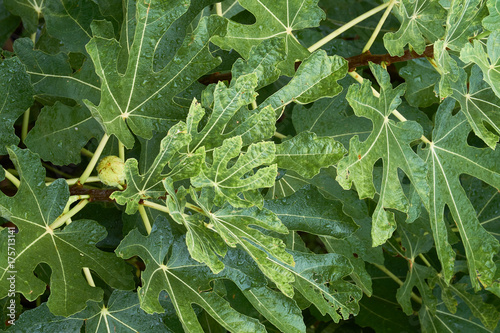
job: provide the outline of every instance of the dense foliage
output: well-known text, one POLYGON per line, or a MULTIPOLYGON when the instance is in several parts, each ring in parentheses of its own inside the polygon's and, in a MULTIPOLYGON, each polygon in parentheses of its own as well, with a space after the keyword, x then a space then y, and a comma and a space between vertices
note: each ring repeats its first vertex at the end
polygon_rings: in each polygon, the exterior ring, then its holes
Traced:
POLYGON ((5 45, 0 57, 0 220, 0 331, 15 332, 349 332, 494 332, 500 319, 500 194, 500 1, 496 0, 167 0, 0 0, 0 42, 5 45))

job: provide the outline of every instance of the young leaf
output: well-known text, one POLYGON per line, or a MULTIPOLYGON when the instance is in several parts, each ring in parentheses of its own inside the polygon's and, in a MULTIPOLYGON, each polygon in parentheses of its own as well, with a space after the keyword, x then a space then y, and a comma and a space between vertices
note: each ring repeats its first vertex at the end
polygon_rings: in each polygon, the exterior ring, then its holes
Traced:
POLYGON ((219 257, 224 257, 227 252, 227 247, 222 238, 215 231, 208 227, 204 220, 206 217, 200 214, 189 215, 184 212, 186 207, 186 199, 187 191, 182 187, 175 191, 172 180, 168 178, 162 182, 168 194, 166 201, 170 216, 178 223, 184 225, 187 230, 186 235, 186 244, 192 258, 199 262, 204 263, 211 269, 214 274, 218 274, 225 267, 219 257))
POLYGON ((398 169, 403 170, 424 200, 427 200, 428 186, 426 180, 426 165, 410 147, 411 142, 420 138, 422 134, 422 127, 414 121, 398 122, 388 119, 392 112, 401 102, 400 97, 404 92, 405 86, 401 85, 393 90, 390 82, 388 73, 379 66, 370 63, 371 69, 381 88, 380 98, 373 96, 371 89, 371 82, 365 80, 361 86, 355 84, 350 87, 347 98, 357 116, 369 118, 373 123, 373 130, 367 140, 361 143, 356 135, 351 140, 348 155, 339 162, 337 180, 344 189, 349 189, 354 181, 360 198, 374 197, 375 187, 373 181, 373 167, 376 161, 382 158, 384 165, 380 198, 373 214, 373 226, 372 230, 373 246, 381 245, 391 236, 396 227, 396 223, 392 212, 386 211, 387 207, 408 213, 409 203, 402 189, 398 174, 398 169))
POLYGON ((279 239, 266 235, 256 228, 249 227, 254 226, 279 233, 284 234, 288 233, 288 229, 284 226, 276 215, 271 211, 267 209, 259 209, 256 207, 245 209, 237 209, 227 205, 212 214, 212 205, 206 196, 211 194, 207 191, 203 192, 199 198, 195 193, 191 190, 191 197, 209 218, 209 223, 207 227, 217 232, 222 239, 231 247, 235 247, 239 245, 248 253, 257 264, 262 272, 272 280, 286 295, 293 296, 293 288, 289 285, 293 280, 293 276, 279 265, 276 265, 269 255, 288 265, 294 265, 293 257, 285 250, 285 244, 279 239))
POLYGON ((214 43, 225 49, 234 49, 247 60, 252 47, 261 43, 265 40, 278 37, 285 41, 285 48, 287 57, 282 66, 283 74, 293 76, 295 61, 305 59, 309 54, 306 48, 299 43, 293 34, 295 30, 318 26, 320 21, 325 18, 324 12, 317 6, 318 0, 287 0, 286 5, 286 9, 283 8, 284 3, 277 2, 273 0, 261 0, 257 1, 249 0, 242 0, 238 2, 256 17, 256 22, 251 25, 247 25, 239 23, 233 21, 229 21, 227 34, 223 37, 218 37, 214 38, 214 43))
POLYGON ((483 44, 478 40, 474 40, 473 44, 467 43, 461 51, 460 54, 460 59, 467 63, 473 62, 479 66, 483 72, 483 79, 489 84, 499 99, 500 97, 500 31, 493 31, 488 38, 486 46, 487 48, 487 54, 485 51, 483 44))
POLYGON ((342 144, 329 137, 317 137, 315 133, 307 132, 303 132, 288 140, 276 146, 276 154, 275 163, 277 163, 278 167, 294 171, 306 178, 311 178, 318 174, 321 168, 336 164, 344 155, 346 151, 342 144))
POLYGON ((324 50, 318 50, 305 59, 300 65, 291 81, 285 86, 266 99, 260 106, 262 108, 269 105, 276 111, 278 115, 282 112, 282 108, 293 102, 301 104, 307 104, 315 101, 321 98, 335 96, 341 92, 343 88, 336 82, 345 77, 348 67, 347 61, 339 56, 328 56, 324 50))
POLYGON ((487 5, 489 12, 489 16, 483 19, 482 23, 483 23, 484 28, 490 31, 494 32, 494 31, 499 29, 500 27, 500 8, 499 4, 497 0, 487 0, 487 5))
MULTIPOLYGON (((187 118, 188 130, 192 137, 187 149, 188 153, 193 153, 200 147, 204 146, 206 150, 210 150, 221 145, 225 138, 233 137, 234 133, 224 133, 227 125, 240 108, 249 104, 254 101, 256 96, 255 89, 257 82, 257 77, 254 73, 239 77, 237 80, 233 80, 231 85, 228 89, 223 82, 219 82, 215 88, 213 95, 214 106, 212 112, 205 125, 202 129, 198 131, 199 124, 205 114, 204 110, 198 102, 194 100, 190 108, 189 113, 187 118)), ((273 133, 275 128, 272 123, 268 125, 273 133)), ((271 132, 268 130, 263 132, 271 132)))
POLYGON ((201 76, 220 62, 209 53, 208 44, 213 35, 224 33, 226 24, 221 18, 214 16, 202 19, 190 38, 186 38, 173 59, 164 68, 153 72, 153 62, 156 46, 171 25, 183 15, 188 8, 189 0, 164 1, 152 0, 147 2, 137 2, 136 13, 137 18, 134 38, 129 50, 127 64, 124 75, 118 72, 120 45, 116 40, 102 37, 102 32, 95 26, 94 36, 86 47, 94 63, 96 70, 102 81, 102 91, 100 103, 97 107, 93 102, 85 101, 95 118, 105 127, 108 134, 114 134, 127 148, 132 148, 134 141, 132 133, 145 138, 150 138, 155 127, 168 126, 184 118, 185 112, 173 101, 174 97, 183 91, 201 76))
POLYGON ((2 120, 0 123, 0 156, 8 153, 5 147, 19 142, 19 138, 15 135, 13 126, 18 117, 22 115, 33 103, 33 91, 27 74, 18 58, 7 59, 0 63, 0 115, 2 120))
MULTIPOLYGON (((82 272, 82 267, 88 267, 113 288, 130 289, 132 280, 125 263, 109 253, 100 250, 94 245, 106 236, 105 228, 94 221, 86 220, 73 221, 62 230, 53 230, 48 226, 62 213, 70 195, 65 181, 56 181, 46 188, 44 171, 37 156, 27 150, 12 147, 8 152, 21 177, 21 185, 16 195, 12 198, 0 193, 0 215, 13 222, 19 229, 16 239, 16 246, 19 250, 15 259, 16 279, 23 282, 16 285, 17 290, 30 300, 34 300, 45 291, 46 285, 32 273, 39 263, 45 262, 52 268, 51 281, 51 293, 47 303, 51 312, 56 315, 69 316, 83 309, 87 300, 100 301, 104 295, 101 289, 89 286, 82 272)), ((0 265, 0 295, 5 295, 9 288, 8 276, 10 269, 4 256, 0 265)), ((1 240, 3 248, 7 247, 7 230, 3 229, 1 240)))
POLYGON ((489 85, 482 78, 483 76, 478 66, 473 66, 471 73, 470 79, 467 85, 466 74, 464 70, 460 70, 460 76, 456 83, 452 84, 453 93, 451 97, 457 100, 461 106, 461 110, 466 117, 475 134, 482 139, 491 148, 494 150, 499 138, 498 133, 500 133, 500 98, 496 96, 489 85), (486 125, 493 129, 493 131, 488 129, 486 125))
POLYGON ((248 207, 255 206, 262 207, 263 203, 263 198, 257 191, 258 189, 272 186, 277 172, 276 164, 261 168, 254 174, 253 169, 273 162, 275 155, 275 145, 271 142, 264 142, 250 145, 246 153, 241 153, 242 143, 241 137, 237 136, 229 139, 226 139, 221 147, 215 149, 213 155, 213 162, 211 166, 204 164, 199 175, 191 179, 193 186, 213 188, 215 192, 215 204, 220 207, 226 202, 235 207, 248 207), (233 165, 228 163, 237 156, 238 160, 233 165), (243 194, 244 198, 239 197, 239 193, 243 194))
POLYGON ((395 4, 393 10, 400 21, 401 25, 398 31, 394 33, 386 33, 383 38, 384 45, 392 56, 401 56, 404 52, 404 48, 407 44, 419 54, 423 54, 427 42, 434 42, 445 34, 443 26, 446 18, 446 12, 440 4, 438 0, 404 0, 395 4))
POLYGON ((294 300, 287 297, 281 293, 275 291, 267 287, 261 287, 242 291, 249 302, 267 319, 282 332, 298 333, 307 331, 302 317, 302 312, 294 300))
POLYGON ((295 277, 295 281, 293 285, 306 299, 314 304, 323 315, 328 314, 335 322, 339 322, 342 318, 346 319, 352 314, 356 315, 360 309, 358 303, 362 296, 362 291, 356 286, 346 282, 342 278, 352 272, 352 267, 347 259, 341 255, 330 253, 321 255, 291 251, 294 257, 295 263, 295 267, 286 267, 295 277))
POLYGON ((138 287, 138 292, 141 308, 148 313, 163 313, 164 309, 161 305, 158 298, 162 290, 166 291, 172 302, 180 321, 186 331, 199 333, 203 332, 192 307, 193 303, 198 304, 213 318, 226 329, 236 332, 265 332, 264 327, 255 319, 247 317, 237 312, 221 297, 214 292, 210 292, 210 281, 217 277, 209 271, 208 267, 191 259, 184 243, 184 239, 178 235, 174 235, 168 222, 165 218, 159 216, 156 220, 149 236, 144 236, 135 229, 127 235, 115 251, 121 258, 129 258, 136 255, 142 258, 146 266, 146 270, 142 274, 142 287, 138 287))
MULTIPOLYGON (((126 161, 124 169, 127 187, 124 191, 115 191, 110 197, 118 203, 122 205, 127 205, 126 210, 126 214, 132 214, 136 212, 141 199, 158 198, 165 194, 165 190, 160 181, 169 175, 162 175, 163 170, 169 161, 177 154, 179 150, 187 145, 192 137, 187 132, 187 128, 185 123, 181 122, 170 128, 168 133, 161 142, 160 151, 147 172, 141 175, 139 172, 138 161, 132 158, 126 161)), ((201 159, 197 162, 201 163, 201 159)))
POLYGON ((256 74, 258 81, 256 90, 264 87, 276 81, 280 75, 280 71, 278 68, 278 64, 284 60, 286 55, 285 42, 282 38, 277 37, 275 38, 267 39, 257 45, 252 47, 247 60, 237 59, 232 68, 232 80, 238 79, 241 76, 253 73, 256 74))
POLYGON ((479 0, 458 0, 451 3, 446 22, 446 32, 443 39, 437 41, 434 45, 434 58, 438 67, 441 77, 439 84, 439 94, 442 99, 452 94, 451 85, 459 79, 459 67, 454 59, 450 55, 448 49, 454 51, 458 51, 467 44, 469 43, 469 38, 475 36, 481 28, 481 20, 486 14, 486 10, 485 1, 479 0))
POLYGON ((460 234, 467 258, 472 285, 477 291, 480 287, 479 282, 486 287, 492 283, 496 268, 493 258, 500 248, 498 241, 479 224, 474 208, 468 199, 460 182, 459 176, 464 173, 480 179, 500 189, 499 152, 486 148, 481 149, 469 146, 466 141, 471 129, 463 113, 452 116, 455 100, 447 99, 438 110, 432 144, 424 152, 426 162, 429 166, 428 175, 428 181, 431 185, 429 195, 429 215, 437 253, 442 265, 444 278, 447 283, 453 275, 454 258, 455 254, 449 243, 444 218, 445 205, 449 208, 460 234))

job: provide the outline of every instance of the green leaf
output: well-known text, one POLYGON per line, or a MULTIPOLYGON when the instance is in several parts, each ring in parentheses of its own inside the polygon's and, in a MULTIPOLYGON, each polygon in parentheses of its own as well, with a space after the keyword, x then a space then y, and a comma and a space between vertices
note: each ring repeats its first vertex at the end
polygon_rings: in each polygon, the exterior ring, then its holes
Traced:
POLYGON ((79 332, 84 323, 84 319, 70 317, 66 318, 62 316, 57 316, 52 313, 45 302, 35 308, 23 312, 7 332, 25 333, 32 332, 48 333, 57 332, 79 332))
POLYGON ((437 301, 433 295, 431 289, 425 280, 435 276, 437 273, 434 269, 415 263, 412 261, 404 283, 398 290, 396 296, 404 311, 407 315, 411 315, 414 311, 411 302, 411 294, 413 287, 417 287, 423 298, 423 300, 428 311, 434 312, 435 310, 437 301))
POLYGON ((500 133, 500 98, 495 95, 489 84, 482 80, 482 73, 478 66, 473 66, 469 82, 467 85, 466 74, 462 69, 458 82, 452 85, 453 94, 451 96, 459 102, 461 106, 461 110, 465 115, 475 134, 483 140, 490 147, 494 150, 499 138, 498 133, 500 133))
POLYGON ((347 259, 340 255, 331 253, 327 254, 313 254, 291 251, 294 257, 295 263, 295 267, 291 268, 287 267, 295 276, 294 286, 301 294, 305 298, 316 306, 322 315, 328 314, 335 322, 339 322, 342 318, 347 319, 351 314, 355 315, 359 312, 359 307, 358 303, 362 296, 361 289, 341 279, 352 272, 352 267, 347 259))
POLYGON ((218 233, 221 238, 231 247, 235 247, 239 245, 248 253, 257 264, 262 272, 272 280, 278 287, 282 291, 289 296, 293 296, 293 289, 289 284, 294 281, 292 275, 274 262, 269 255, 288 265, 294 265, 293 257, 289 253, 285 251, 285 245, 280 239, 265 235, 260 230, 250 227, 251 225, 268 230, 283 234, 288 233, 288 229, 284 226, 276 215, 271 211, 267 209, 259 209, 255 207, 244 209, 238 209, 227 205, 213 213, 211 204, 205 196, 210 195, 210 193, 205 192, 198 198, 192 190, 191 197, 209 218, 209 223, 206 227, 211 229, 218 233))
POLYGON ((267 287, 261 287, 242 291, 245 296, 260 313, 282 332, 288 332, 292 333, 305 332, 306 328, 302 318, 302 312, 295 301, 278 292, 275 291, 267 287))
POLYGON ((15 58, 7 59, 0 63, 0 115, 2 120, 0 123, 0 155, 7 154, 6 146, 19 143, 19 138, 15 135, 13 126, 15 122, 33 103, 33 91, 29 81, 29 77, 26 73, 19 59, 15 58))
MULTIPOLYGON (((43 262, 48 264, 52 270, 50 287, 51 291, 47 304, 52 314, 69 316, 83 309, 87 300, 100 301, 104 295, 101 289, 89 286, 82 272, 82 267, 88 267, 113 288, 130 289, 132 280, 125 263, 117 259, 113 254, 104 252, 98 249, 95 244, 106 236, 105 229, 94 221, 86 220, 74 221, 62 230, 52 230, 49 226, 63 211, 69 196, 68 185, 63 181, 56 181, 49 186, 45 187, 45 173, 37 156, 27 150, 11 147, 9 154, 21 177, 21 186, 14 197, 8 197, 4 194, 0 195, 0 210, 1 216, 13 222, 20 230, 16 237, 16 253, 15 262, 17 290, 29 300, 34 300, 45 291, 47 285, 34 275, 33 271, 38 264, 43 262)), ((5 295, 10 287, 5 277, 11 274, 5 258, 0 264, 0 295, 5 295)), ((2 247, 7 248, 7 230, 3 229, 1 239, 2 247)))
POLYGON ((236 50, 243 58, 248 59, 252 47, 261 43, 266 40, 278 37, 285 41, 286 59, 281 67, 284 75, 293 76, 295 61, 302 60, 309 55, 307 49, 299 43, 293 34, 293 31, 318 26, 321 20, 325 18, 324 12, 317 6, 318 0, 288 0, 284 9, 284 4, 271 0, 262 0, 258 1, 246 0, 242 0, 238 3, 245 8, 255 16, 256 22, 250 25, 229 21, 227 34, 223 37, 214 38, 214 42, 222 48, 227 50, 232 49, 236 50))
POLYGON ((151 333, 172 332, 164 324, 160 315, 156 314, 146 314, 140 307, 139 300, 137 293, 133 292, 118 290, 114 290, 106 304, 101 303, 99 304, 93 303, 86 308, 83 312, 72 317, 85 319, 85 330, 89 332, 101 333, 114 332, 153 332, 151 333))
POLYGON ((438 67, 441 77, 439 85, 439 94, 442 99, 452 94, 451 85, 459 79, 460 72, 457 64, 455 60, 451 58, 448 49, 452 51, 460 51, 465 45, 469 43, 469 38, 474 37, 482 29, 481 24, 481 20, 486 14, 486 10, 485 1, 479 0, 460 0, 453 1, 449 10, 446 22, 446 32, 443 39, 438 41, 434 45, 434 58, 438 67))
POLYGON ((395 14, 402 23, 398 31, 394 33, 386 33, 383 38, 385 47, 392 56, 399 56, 403 55, 405 46, 409 45, 410 49, 412 48, 419 54, 423 53, 428 42, 433 43, 444 35, 444 30, 443 26, 446 18, 446 12, 440 4, 438 0, 403 0, 394 5, 393 10, 395 14))
POLYGON ((344 155, 346 151, 342 144, 338 142, 333 138, 329 137, 317 137, 315 133, 307 132, 302 132, 290 139, 276 146, 276 154, 275 163, 281 168, 295 171, 300 175, 307 178, 311 178, 318 174, 321 168, 336 164, 344 155))
POLYGON ((269 108, 265 108, 259 112, 250 115, 240 123, 238 119, 235 115, 241 108, 253 102, 256 96, 255 89, 258 81, 255 73, 241 76, 232 81, 230 88, 226 87, 224 83, 220 81, 216 86, 213 95, 213 105, 212 112, 202 129, 198 130, 199 125, 205 114, 201 104, 194 100, 191 106, 187 117, 188 131, 191 135, 193 139, 189 144, 187 150, 189 154, 204 146, 206 151, 211 151, 213 148, 221 146, 225 139, 240 135, 245 146, 253 142, 258 142, 264 139, 271 137, 275 130, 274 124, 275 118, 273 110, 269 108))
MULTIPOLYGON (((185 39, 182 46, 178 48, 175 57, 163 68, 153 72, 155 47, 170 26, 188 10, 189 0, 165 1, 152 0, 147 2, 137 2, 135 34, 128 51, 127 65, 123 74, 118 71, 118 64, 122 63, 119 55, 121 48, 119 41, 102 36, 102 32, 94 24, 94 36, 86 47, 94 63, 96 70, 102 81, 102 93, 99 105, 85 101, 95 118, 105 127, 108 134, 114 134, 127 148, 132 148, 134 141, 133 133, 146 139, 151 138, 153 129, 169 126, 184 118, 186 111, 173 101, 174 97, 183 91, 201 76, 220 62, 209 53, 208 44, 213 35, 224 33, 226 24, 221 18, 214 16, 202 20, 190 37, 185 39)), ((126 40, 127 36, 122 36, 121 43, 127 45, 126 40)))
POLYGON ((25 142, 26 146, 34 152, 38 153, 43 160, 52 162, 57 165, 67 165, 71 163, 80 164, 81 150, 91 138, 95 138, 100 139, 103 133, 102 129, 98 123, 92 118, 89 111, 85 108, 79 105, 72 108, 57 101, 53 106, 45 106, 38 117, 34 128, 29 132, 25 142))
POLYGON ((47 30, 50 35, 60 40, 64 43, 64 49, 68 51, 77 52, 86 54, 85 45, 92 39, 92 34, 90 26, 93 20, 100 20, 104 19, 100 12, 96 1, 92 1, 80 0, 76 1, 72 0, 53 0, 43 3, 43 16, 46 23, 47 30))
POLYGON ((14 45, 14 49, 19 58, 26 67, 26 72, 30 75, 34 90, 36 95, 42 96, 46 95, 69 98, 74 100, 81 104, 83 99, 88 99, 95 103, 99 101, 101 91, 99 78, 95 73, 93 65, 90 61, 85 61, 81 69, 75 72, 70 64, 69 56, 64 53, 60 53, 53 55, 37 50, 33 50, 33 42, 27 38, 17 39, 14 45))
POLYGON ((489 12, 489 16, 483 19, 482 23, 484 27, 488 30, 493 32, 494 31, 499 29, 500 27, 500 5, 498 1, 499 0, 487 0, 487 5, 489 12))
POLYGON ((407 90, 405 94, 405 97, 409 104, 416 107, 427 107, 440 101, 434 90, 435 84, 439 82, 440 76, 439 74, 426 59, 415 59, 408 62, 407 65, 400 70, 399 74, 404 78, 407 85, 407 90))
POLYGON ((288 197, 277 200, 266 200, 265 207, 275 213, 289 230, 296 230, 318 235, 333 237, 342 239, 347 237, 356 231, 358 227, 351 218, 343 213, 342 208, 342 204, 338 201, 333 201, 325 199, 317 190, 309 186, 288 197))
POLYGON ((185 330, 191 332, 203 332, 192 307, 193 303, 198 304, 213 318, 228 330, 238 332, 265 332, 263 326, 256 320, 245 316, 233 310, 225 300, 214 292, 210 292, 210 283, 215 277, 206 266, 191 259, 185 246, 183 237, 173 234, 170 226, 165 218, 159 217, 155 222, 150 235, 145 237, 136 230, 132 230, 124 239, 115 252, 123 258, 129 258, 136 255, 142 258, 146 266, 146 270, 142 274, 142 287, 138 287, 138 292, 141 308, 148 313, 158 312, 163 314, 164 310, 158 299, 161 291, 165 290, 170 298, 178 316, 185 330))
POLYGON ((162 172, 165 167, 179 151, 189 143, 191 137, 187 132, 187 128, 185 123, 181 122, 170 128, 168 133, 161 142, 160 150, 153 163, 144 174, 139 174, 138 161, 133 158, 126 160, 124 171, 127 187, 124 191, 119 191, 113 192, 110 198, 115 199, 118 204, 126 205, 126 214, 133 214, 137 211, 140 199, 159 198, 165 194, 165 189, 160 182, 169 174, 163 175, 162 172))
MULTIPOLYGON (((404 332, 421 333, 419 325, 418 317, 414 315, 410 316, 406 316, 396 298, 396 293, 400 285, 380 270, 368 264, 367 269, 373 280, 373 296, 369 297, 363 297, 359 303, 361 309, 359 313, 354 319, 357 324, 363 327, 369 327, 373 329, 377 332, 398 333, 404 332)), ((406 268, 405 262, 399 258, 385 257, 384 265, 400 279, 404 279, 406 268)))
POLYGON ((244 75, 255 73, 257 76, 258 81, 256 90, 266 86, 276 81, 280 75, 280 71, 278 68, 278 64, 284 60, 286 55, 285 42, 282 38, 277 37, 275 38, 267 39, 257 45, 252 47, 247 60, 237 59, 232 68, 232 81, 244 75))
POLYGON ((315 101, 320 98, 337 96, 342 90, 342 87, 336 82, 344 77, 347 73, 348 65, 346 60, 338 56, 328 56, 324 50, 318 50, 305 59, 300 65, 291 81, 285 86, 273 94, 260 104, 260 108, 269 105, 276 111, 278 115, 282 112, 282 108, 292 102, 303 104, 307 104, 315 101))
POLYGON ((257 189, 273 186, 277 171, 276 164, 258 169, 254 174, 253 169, 273 162, 275 155, 275 145, 271 142, 264 142, 250 145, 246 153, 241 153, 242 143, 241 137, 237 136, 229 139, 226 139, 221 147, 215 149, 213 155, 213 162, 210 167, 205 163, 202 167, 200 174, 190 180, 195 187, 209 188, 213 188, 215 192, 215 204, 220 207, 226 202, 235 207, 250 207, 254 205, 262 207, 263 203, 263 199, 257 189), (234 158, 239 157, 234 164, 229 162, 234 158), (239 197, 239 193, 243 194, 244 198, 239 197))
POLYGON ((4 0, 4 4, 7 9, 13 14, 22 18, 23 25, 26 30, 31 34, 36 33, 38 27, 38 23, 39 19, 42 15, 42 11, 44 7, 44 0, 4 0))
POLYGON ((461 283, 457 283, 447 287, 451 292, 460 298, 458 302, 458 306, 452 313, 441 304, 435 313, 432 312, 424 305, 419 312, 419 316, 422 327, 422 332, 440 332, 453 330, 453 332, 491 332, 497 325, 500 320, 500 314, 492 304, 485 303, 481 295, 473 294, 468 292, 468 285, 461 283), (473 316, 481 320, 482 325, 477 321, 473 316))
POLYGON ((448 282, 453 274, 454 258, 455 254, 449 243, 445 224, 444 215, 445 205, 449 208, 459 231, 467 257, 472 284, 476 290, 480 288, 479 282, 486 287, 490 285, 494 276, 496 267, 493 258, 500 248, 498 241, 481 226, 477 218, 474 208, 468 199, 464 190, 460 183, 459 176, 464 173, 480 179, 500 189, 499 152, 486 148, 477 148, 467 145, 467 138, 471 129, 463 113, 452 116, 455 100, 447 99, 440 107, 437 114, 436 125, 433 134, 433 141, 429 148, 424 150, 425 160, 429 166, 428 173, 428 181, 431 185, 429 195, 430 199, 428 209, 437 253, 442 265, 444 280, 448 282))
POLYGON ((329 136, 336 139, 347 148, 351 137, 357 134, 362 139, 366 139, 372 128, 371 122, 367 119, 354 116, 353 112, 345 98, 347 93, 347 89, 349 85, 355 82, 349 75, 340 81, 344 90, 339 94, 332 98, 323 98, 313 103, 309 109, 302 105, 295 105, 292 114, 292 119, 294 127, 299 133, 306 131, 313 132, 320 136, 329 136))
POLYGON ((170 216, 178 223, 184 225, 187 230, 186 235, 186 244, 190 254, 193 259, 201 263, 205 263, 210 268, 214 274, 218 274, 225 267, 219 257, 224 257, 227 252, 227 247, 224 241, 216 231, 208 227, 208 224, 205 223, 205 217, 200 214, 189 215, 185 213, 187 190, 181 187, 175 191, 171 178, 167 178, 163 183, 164 187, 168 194, 166 203, 170 216))
POLYGON ((12 14, 6 9, 4 4, 4 0, 0 0, 0 45, 4 45, 7 39, 9 39, 12 34, 20 24, 20 18, 12 14))
POLYGON ((396 122, 388 118, 392 112, 401 102, 400 97, 404 92, 405 86, 401 85, 393 90, 390 82, 388 73, 379 66, 370 64, 371 69, 381 87, 380 98, 373 96, 371 89, 371 82, 365 80, 361 86, 356 84, 350 87, 347 98, 357 116, 369 118, 373 123, 373 130, 367 140, 361 143, 356 135, 350 140, 349 155, 339 162, 337 180, 344 189, 349 189, 354 181, 360 198, 373 198, 375 191, 373 180, 373 168, 376 161, 382 158, 384 166, 382 180, 382 186, 378 203, 373 215, 372 237, 374 246, 382 244, 391 236, 396 227, 394 214, 385 209, 390 208, 408 213, 409 203, 402 189, 398 174, 398 169, 402 170, 408 177, 417 190, 418 194, 427 201, 428 186, 426 180, 426 165, 410 147, 411 142, 420 138, 422 134, 422 127, 414 121, 396 122))
POLYGON ((309 183, 299 175, 292 171, 282 170, 284 169, 278 169, 278 175, 274 184, 267 192, 264 199, 278 199, 290 196, 305 186, 309 183))
POLYGON ((460 57, 465 63, 473 62, 479 66, 483 73, 483 79, 489 84, 496 95, 500 99, 500 31, 494 31, 488 38, 486 46, 487 52, 486 54, 483 44, 479 40, 474 40, 472 45, 469 43, 461 50, 460 57))

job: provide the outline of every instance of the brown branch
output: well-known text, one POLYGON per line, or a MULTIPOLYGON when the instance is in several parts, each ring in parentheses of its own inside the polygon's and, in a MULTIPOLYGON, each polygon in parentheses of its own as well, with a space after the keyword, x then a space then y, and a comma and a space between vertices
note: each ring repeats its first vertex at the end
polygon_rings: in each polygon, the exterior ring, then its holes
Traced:
MULTIPOLYGON (((393 63, 402 62, 414 59, 426 57, 433 57, 434 54, 433 45, 428 45, 425 49, 423 53, 419 54, 414 51, 406 50, 402 56, 391 56, 388 54, 375 55, 370 53, 369 51, 359 55, 347 58, 349 71, 354 71, 357 67, 367 66, 369 62, 380 64, 384 63, 388 66, 393 63)), ((221 81, 230 81, 232 77, 230 72, 224 73, 216 72, 204 77, 199 80, 200 83, 207 85, 221 81)), ((300 66, 301 62, 300 61, 295 63, 295 71, 300 66)))
POLYGON ((118 190, 114 189, 94 189, 84 188, 83 186, 79 185, 74 185, 76 186, 72 186, 69 188, 71 196, 72 195, 88 195, 90 196, 89 201, 91 202, 95 201, 106 202, 114 202, 114 200, 110 198, 110 195, 114 192, 118 190))

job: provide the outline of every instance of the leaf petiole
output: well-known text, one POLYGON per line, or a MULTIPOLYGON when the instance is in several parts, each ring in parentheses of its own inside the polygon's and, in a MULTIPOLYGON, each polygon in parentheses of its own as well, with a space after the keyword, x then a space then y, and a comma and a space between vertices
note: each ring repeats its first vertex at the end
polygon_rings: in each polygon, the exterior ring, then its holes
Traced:
POLYGON ((342 26, 308 48, 308 51, 312 53, 338 36, 349 29, 357 24, 379 12, 390 5, 391 2, 386 2, 359 16, 347 23, 342 26))
POLYGON ((376 27, 374 31, 369 40, 363 49, 361 53, 364 53, 368 51, 373 44, 381 29, 387 18, 393 7, 396 2, 396 0, 390 0, 388 5, 382 17, 376 27))
MULTIPOLYGON (((347 73, 358 82, 362 84, 364 80, 361 76, 354 71, 350 72, 347 73)), ((394 109, 392 113, 396 118, 402 122, 406 122, 407 120, 398 110, 394 109)), ((373 95, 377 97, 378 99, 380 96, 380 94, 373 86, 371 87, 373 95)), ((431 140, 427 139, 423 134, 420 139, 421 140, 427 144, 431 144, 431 140)))
POLYGON ((102 138, 92 158, 86 168, 84 172, 78 180, 77 183, 81 185, 83 185, 87 180, 95 167, 100 156, 106 144, 110 137, 110 136, 105 133, 102 138))
POLYGON ((146 231, 148 235, 150 234, 152 229, 149 219, 145 210, 144 205, 139 205, 138 210, 142 219, 144 225, 146 229, 146 231))
MULTIPOLYGON (((394 281, 401 286, 403 286, 404 283, 395 275, 389 270, 385 267, 385 266, 373 263, 371 264, 373 265, 383 272, 394 281)), ((411 298, 415 301, 420 304, 422 304, 422 299, 413 292, 411 292, 411 298)))
POLYGON ((5 177, 7 179, 15 186, 18 188, 19 188, 20 184, 20 180, 16 178, 13 174, 8 171, 4 169, 5 177))
POLYGON ((49 227, 53 230, 61 226, 69 219, 73 216, 75 215, 81 210, 89 203, 89 199, 85 199, 81 201, 77 204, 77 205, 67 212, 59 216, 49 227))

